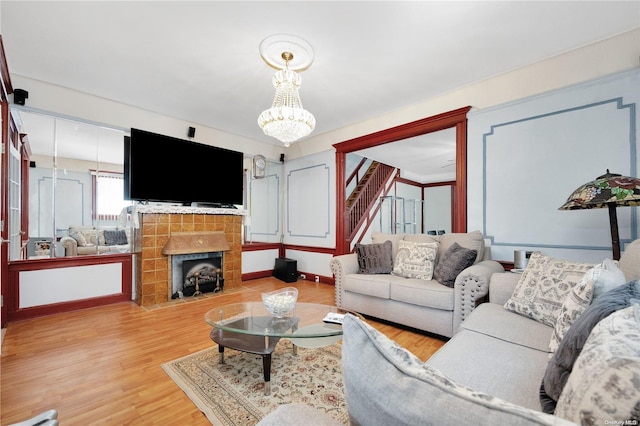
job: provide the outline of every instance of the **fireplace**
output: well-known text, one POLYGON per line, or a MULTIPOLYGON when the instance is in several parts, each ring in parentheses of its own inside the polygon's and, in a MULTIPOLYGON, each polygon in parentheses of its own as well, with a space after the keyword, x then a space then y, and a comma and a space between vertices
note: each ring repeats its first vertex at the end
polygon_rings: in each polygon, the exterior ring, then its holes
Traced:
MULTIPOLYGON (((225 291, 231 289, 239 288, 242 284, 241 278, 242 236, 242 217, 246 213, 242 210, 173 206, 148 206, 136 206, 136 213, 139 224, 135 229, 135 301, 142 306, 150 306, 167 302, 178 289, 173 289, 175 266, 172 258, 183 255, 189 260, 193 260, 211 257, 211 253, 222 253, 220 259, 225 291)), ((177 280, 182 287, 182 269, 177 280)))
POLYGON ((178 298, 184 296, 196 296, 202 293, 219 292, 224 289, 223 264, 223 252, 212 252, 210 253, 204 253, 180 255, 175 255, 171 256, 172 271, 172 299, 178 298))

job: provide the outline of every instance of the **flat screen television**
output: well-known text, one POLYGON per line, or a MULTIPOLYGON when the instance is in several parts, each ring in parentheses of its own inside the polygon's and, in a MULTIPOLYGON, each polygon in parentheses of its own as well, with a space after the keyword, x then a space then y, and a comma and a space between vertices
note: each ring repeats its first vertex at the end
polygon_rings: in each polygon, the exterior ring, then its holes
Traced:
POLYGON ((243 153, 239 152, 132 128, 130 137, 125 136, 124 173, 124 195, 127 200, 179 203, 186 205, 196 204, 229 207, 243 204, 243 190, 244 176, 243 153))

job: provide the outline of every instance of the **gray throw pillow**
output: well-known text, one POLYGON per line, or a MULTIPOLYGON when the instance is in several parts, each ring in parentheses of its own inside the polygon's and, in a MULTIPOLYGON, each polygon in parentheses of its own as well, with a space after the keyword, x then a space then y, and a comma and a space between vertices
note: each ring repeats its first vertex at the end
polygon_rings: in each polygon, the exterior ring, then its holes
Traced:
POLYGON ((104 230, 105 245, 125 245, 128 243, 126 233, 124 230, 104 230))
POLYGON ((392 249, 392 241, 385 241, 384 243, 378 244, 356 244, 355 246, 359 268, 358 273, 363 274, 391 274, 393 266, 392 249))
POLYGON ((434 279, 440 283, 448 287, 454 287, 454 284, 457 277, 462 271, 473 264, 477 256, 477 250, 473 250, 462 247, 457 243, 453 243, 443 254, 436 264, 434 272, 434 279))
POLYGON ((640 282, 632 281, 628 283, 613 289, 594 300, 592 304, 579 316, 567 331, 550 361, 544 375, 540 391, 540 399, 543 412, 551 414, 555 411, 556 405, 562 391, 572 371, 574 365, 591 331, 600 321, 616 311, 629 307, 632 303, 632 299, 640 298, 640 282))

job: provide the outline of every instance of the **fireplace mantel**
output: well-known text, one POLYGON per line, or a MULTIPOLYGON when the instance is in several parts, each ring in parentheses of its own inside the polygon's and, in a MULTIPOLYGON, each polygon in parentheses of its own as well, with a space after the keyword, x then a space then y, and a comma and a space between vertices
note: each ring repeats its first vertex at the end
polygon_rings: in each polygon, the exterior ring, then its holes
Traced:
POLYGON ((231 247, 226 238, 224 232, 177 232, 171 234, 168 239, 162 250, 162 255, 169 255, 225 251, 229 251, 231 247))

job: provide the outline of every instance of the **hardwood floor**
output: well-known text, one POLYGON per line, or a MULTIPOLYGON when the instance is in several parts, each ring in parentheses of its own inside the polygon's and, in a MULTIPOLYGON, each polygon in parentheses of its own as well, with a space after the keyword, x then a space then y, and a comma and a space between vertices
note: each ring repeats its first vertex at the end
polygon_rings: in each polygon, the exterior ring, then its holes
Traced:
MULTIPOLYGON (((202 320, 206 311, 223 304, 246 301, 261 301, 260 293, 291 285, 273 278, 246 281, 241 289, 208 296, 199 300, 170 304, 148 310, 129 302, 10 323, 6 329, 0 362, 1 399, 0 410, 0 424, 4 425, 24 420, 50 408, 58 409, 61 425, 210 425, 206 418, 164 372, 161 364, 210 347, 215 344, 209 338, 210 326, 202 320)), ((370 320, 369 323, 408 349, 424 361, 444 344, 443 340, 417 332, 370 320)), ((334 305, 333 285, 298 280, 299 301, 334 305)))

